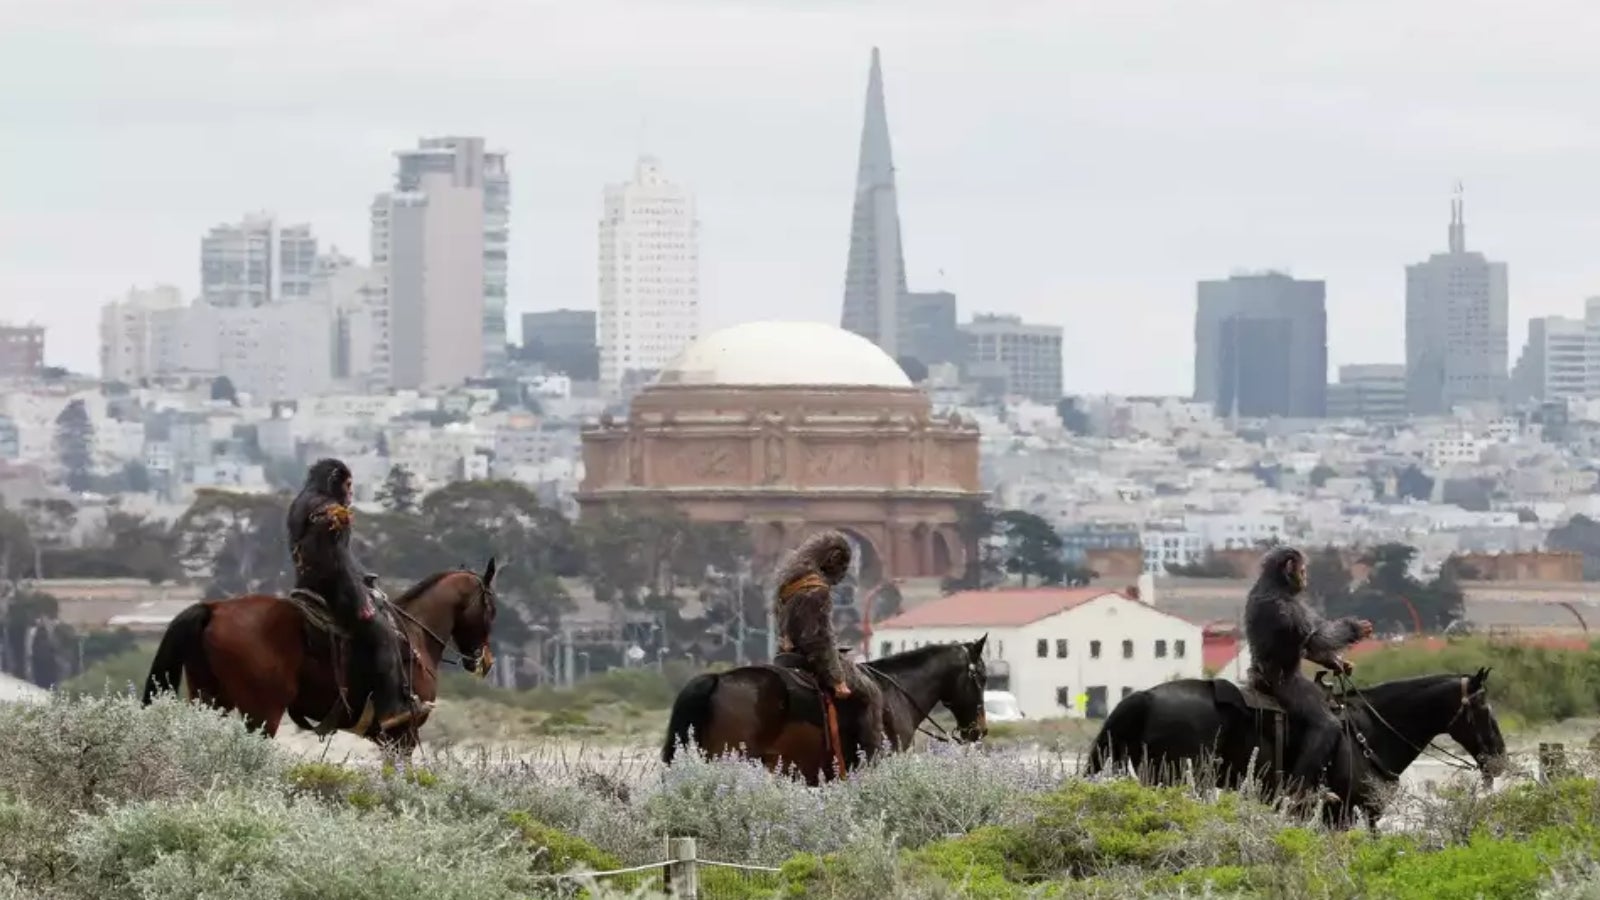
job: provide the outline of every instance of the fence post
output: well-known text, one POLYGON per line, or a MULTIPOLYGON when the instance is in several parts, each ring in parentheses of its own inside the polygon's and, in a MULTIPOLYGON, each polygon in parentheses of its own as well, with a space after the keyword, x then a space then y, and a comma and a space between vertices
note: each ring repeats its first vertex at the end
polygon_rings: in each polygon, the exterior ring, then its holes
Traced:
POLYGON ((1546 783, 1564 776, 1566 765, 1564 744, 1557 742, 1540 742, 1539 747, 1539 778, 1541 782, 1546 783))
POLYGON ((669 862, 666 870, 668 894, 676 900, 698 900, 697 849, 695 839, 691 837, 668 837, 667 842, 667 854, 669 862))

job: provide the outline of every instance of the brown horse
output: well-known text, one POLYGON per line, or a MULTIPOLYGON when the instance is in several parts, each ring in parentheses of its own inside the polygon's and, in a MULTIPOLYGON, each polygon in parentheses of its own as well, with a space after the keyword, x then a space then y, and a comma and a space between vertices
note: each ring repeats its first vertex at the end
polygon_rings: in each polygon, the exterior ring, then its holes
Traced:
MULTIPOLYGON (((735 751, 760 760, 769 770, 792 769, 814 786, 835 769, 825 743, 820 702, 813 682, 801 683, 794 673, 767 664, 698 675, 682 688, 672 709, 661 760, 670 765, 680 746, 696 745, 704 755, 716 757, 735 751)), ((884 698, 885 733, 891 750, 906 749, 935 706, 942 705, 956 718, 958 741, 978 741, 988 732, 982 699, 987 676, 983 653, 986 636, 972 642, 929 645, 860 665, 879 686, 884 698)), ((840 736, 845 747, 854 745, 851 734, 840 736)))
POLYGON ((488 643, 496 609, 493 583, 497 566, 492 558, 482 575, 464 569, 435 573, 410 588, 392 604, 412 650, 411 685, 426 710, 406 726, 386 733, 373 727, 370 700, 358 709, 366 690, 335 676, 335 662, 349 657, 331 641, 326 622, 312 623, 297 602, 269 595, 251 595, 194 604, 171 621, 156 652, 142 697, 147 706, 162 689, 177 689, 180 677, 187 676, 189 697, 222 709, 239 712, 249 726, 274 737, 286 712, 299 727, 312 729, 311 720, 321 720, 319 731, 345 730, 408 755, 418 744, 417 730, 424 724, 437 693, 438 668, 445 660, 446 642, 453 642, 461 654, 460 666, 484 678, 494 662, 488 643))

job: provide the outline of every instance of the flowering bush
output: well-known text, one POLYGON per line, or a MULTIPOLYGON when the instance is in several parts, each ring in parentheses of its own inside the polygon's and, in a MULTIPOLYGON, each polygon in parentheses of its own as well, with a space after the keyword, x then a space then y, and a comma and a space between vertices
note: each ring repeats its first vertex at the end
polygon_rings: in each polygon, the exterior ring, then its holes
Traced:
POLYGON ((848 780, 813 789, 748 762, 682 755, 673 767, 622 761, 602 767, 592 753, 577 758, 431 754, 410 768, 304 759, 212 712, 168 699, 144 709, 126 698, 57 698, 37 706, 0 706, 0 900, 23 897, 75 900, 108 897, 294 898, 658 896, 659 874, 562 876, 659 862, 667 836, 694 836, 701 859, 782 866, 777 875, 702 868, 706 894, 738 900, 778 897, 890 900, 897 898, 1168 897, 1441 898, 1591 898, 1600 862, 1600 788, 1587 777, 1518 785, 1492 795, 1464 782, 1430 796, 1405 798, 1406 834, 1327 836, 1246 797, 1178 788, 1146 789, 1120 779, 1088 784, 1057 763, 1011 752, 952 746, 886 757, 848 780))

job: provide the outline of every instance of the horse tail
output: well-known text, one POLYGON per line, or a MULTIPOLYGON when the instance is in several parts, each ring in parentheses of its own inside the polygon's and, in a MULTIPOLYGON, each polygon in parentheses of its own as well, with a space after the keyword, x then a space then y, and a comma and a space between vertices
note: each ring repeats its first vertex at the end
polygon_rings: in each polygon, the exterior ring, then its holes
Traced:
POLYGON ((670 714, 666 739, 661 754, 662 763, 671 764, 680 744, 687 746, 691 738, 691 729, 695 737, 702 740, 711 715, 711 700, 718 683, 718 674, 713 672, 698 675, 685 684, 675 700, 670 714))
POLYGON ((192 662, 197 666, 204 665, 200 644, 202 636, 211 619, 212 609, 207 603, 196 603, 179 613, 169 624, 158 647, 145 683, 142 698, 143 705, 149 705, 162 690, 177 691, 186 663, 192 662))
POLYGON ((1130 738, 1136 741, 1146 722, 1152 697, 1148 690, 1139 690, 1123 699, 1108 716, 1090 748, 1084 771, 1085 776, 1097 775, 1109 764, 1119 763, 1126 759, 1130 738))

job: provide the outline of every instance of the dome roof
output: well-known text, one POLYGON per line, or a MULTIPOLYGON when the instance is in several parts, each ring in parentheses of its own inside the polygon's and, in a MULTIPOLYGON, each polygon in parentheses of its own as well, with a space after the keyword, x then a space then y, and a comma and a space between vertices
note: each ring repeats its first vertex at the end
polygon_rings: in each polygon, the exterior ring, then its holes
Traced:
POLYGON ((834 326, 816 322, 762 321, 741 324, 715 331, 690 345, 664 368, 655 383, 663 385, 719 385, 774 386, 787 385, 913 388, 913 384, 893 358, 867 339, 834 326))

